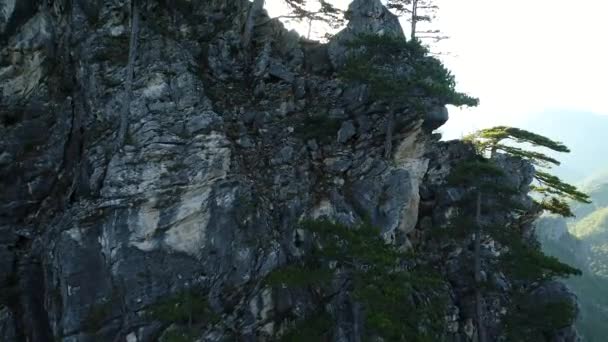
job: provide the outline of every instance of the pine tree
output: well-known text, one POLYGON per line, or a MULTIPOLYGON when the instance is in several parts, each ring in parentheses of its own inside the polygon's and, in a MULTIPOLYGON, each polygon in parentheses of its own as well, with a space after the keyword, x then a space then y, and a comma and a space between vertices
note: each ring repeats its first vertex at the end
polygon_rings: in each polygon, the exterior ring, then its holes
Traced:
POLYGON ((346 63, 340 72, 340 77, 345 81, 368 85, 369 94, 373 100, 380 101, 387 105, 387 117, 385 147, 385 158, 390 158, 392 147, 392 136, 396 112, 404 108, 421 113, 431 110, 431 106, 450 104, 458 106, 475 106, 479 103, 477 99, 455 90, 456 83, 454 76, 439 60, 428 55, 429 51, 416 40, 406 41, 404 37, 385 35, 360 35, 348 44, 351 49, 346 63))
POLYGON ((139 36, 139 6, 137 0, 131 0, 131 23, 129 43, 128 62, 126 68, 126 77, 123 103, 121 109, 118 133, 114 150, 117 151, 123 148, 126 141, 129 128, 130 107, 133 96, 133 89, 134 66, 137 56, 137 44, 139 36))
POLYGON ((408 17, 411 26, 410 29, 410 40, 421 39, 430 39, 436 42, 448 38, 448 37, 441 34, 440 30, 435 29, 425 30, 420 30, 419 24, 424 22, 431 23, 436 17, 439 8, 434 0, 388 0, 387 7, 395 12, 399 15, 408 17))
MULTIPOLYGON (((556 152, 569 153, 569 149, 563 144, 538 134, 514 127, 498 126, 487 129, 483 129, 464 138, 474 143, 481 154, 489 154, 490 158, 500 151, 509 155, 519 157, 528 161, 537 167, 547 169, 555 165, 561 165, 558 160, 541 152, 523 148, 513 145, 528 145, 534 148, 545 148, 556 152)), ((536 182, 531 188, 536 194, 543 198, 537 203, 544 210, 566 217, 574 216, 570 208, 569 201, 574 201, 584 203, 591 203, 588 195, 581 192, 574 186, 563 181, 556 176, 544 171, 536 170, 534 177, 536 182)))
MULTIPOLYGON (((292 19, 307 22, 309 27, 307 38, 310 38, 312 27, 314 22, 319 21, 329 24, 331 27, 336 28, 342 25, 344 21, 343 12, 325 0, 317 0, 314 2, 319 4, 318 9, 314 10, 310 10, 308 5, 312 2, 308 0, 283 0, 285 4, 289 7, 291 13, 278 17, 285 19, 292 19)), ((243 32, 242 39, 243 48, 246 50, 250 48, 255 26, 256 19, 263 11, 265 4, 265 0, 254 0, 250 8, 243 32)))
POLYGON ((318 8, 315 10, 310 10, 307 5, 311 1, 301 0, 284 0, 286 4, 290 7, 291 13, 288 15, 281 17, 286 18, 290 18, 299 21, 307 22, 308 28, 307 38, 310 39, 313 23, 318 21, 323 22, 334 28, 339 28, 344 22, 344 12, 324 0, 318 0, 318 8))
POLYGON ((474 270, 475 292, 475 304, 477 335, 478 341, 483 342, 487 341, 486 331, 483 322, 483 311, 481 287, 482 287, 481 266, 481 238, 483 231, 481 216, 482 212, 482 201, 487 193, 492 193, 497 194, 495 191, 495 180, 503 176, 503 171, 501 170, 488 160, 481 157, 476 160, 468 161, 457 166, 450 175, 449 180, 451 184, 467 187, 475 194, 475 198, 474 241, 474 270))
MULTIPOLYGON (((508 247, 508 252, 503 255, 500 264, 505 271, 511 273, 514 278, 529 282, 539 282, 570 275, 580 275, 580 271, 544 254, 539 250, 523 241, 516 230, 492 226, 481 219, 484 208, 488 211, 508 213, 521 210, 508 199, 518 192, 500 184, 505 173, 493 162, 497 152, 524 159, 537 166, 559 165, 559 161, 542 153, 514 146, 508 143, 528 144, 534 147, 543 147, 558 152, 570 152, 566 146, 541 135, 511 127, 500 126, 481 130, 467 137, 477 148, 478 152, 476 159, 462 163, 455 168, 449 178, 451 184, 465 187, 475 196, 474 209, 468 208, 464 215, 474 216, 474 272, 478 341, 488 341, 483 322, 481 263, 481 235, 487 234, 497 241, 508 247)), ((532 187, 531 190, 546 197, 539 203, 541 209, 570 217, 571 212, 566 199, 588 203, 589 197, 572 186, 545 172, 536 170, 534 177, 540 185, 532 187)), ((465 200, 464 207, 468 206, 465 200)))

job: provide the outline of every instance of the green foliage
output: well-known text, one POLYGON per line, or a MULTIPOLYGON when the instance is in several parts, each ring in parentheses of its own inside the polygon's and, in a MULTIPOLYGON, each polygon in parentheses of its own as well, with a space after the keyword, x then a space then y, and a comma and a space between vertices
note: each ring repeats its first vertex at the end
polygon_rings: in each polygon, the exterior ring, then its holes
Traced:
MULTIPOLYGON (((500 184, 500 172, 492 162, 495 152, 500 151, 508 155, 525 159, 538 166, 558 165, 559 161, 536 151, 532 151, 500 143, 505 140, 512 142, 531 144, 535 147, 544 147, 559 152, 568 152, 567 146, 531 132, 509 127, 500 126, 476 132, 465 139, 476 145, 478 153, 477 160, 466 162, 454 169, 448 182, 473 187, 481 200, 476 208, 507 208, 506 213, 521 210, 523 215, 535 213, 526 213, 526 208, 513 207, 509 198, 516 193, 515 189, 501 189, 500 184), (498 184, 500 186, 492 188, 487 185, 498 184), (489 152, 490 159, 483 157, 489 152)), ((494 265, 516 282, 530 284, 583 274, 580 270, 545 254, 536 246, 523 239, 518 227, 496 227, 483 222, 480 217, 471 227, 476 228, 506 247, 506 251, 501 254, 497 260, 489 260, 488 264, 494 265)), ((572 323, 575 315, 574 308, 568 303, 552 303, 541 305, 517 298, 505 321, 505 325, 509 341, 544 341, 547 334, 572 323)), ((572 215, 570 209, 564 198, 573 199, 583 202, 588 201, 588 196, 571 185, 564 183, 555 176, 537 170, 535 176, 540 185, 530 188, 545 197, 539 204, 541 208, 566 216, 572 215)), ((475 201, 469 201, 469 213, 475 211, 470 208, 475 201)), ((480 284, 476 284, 478 289, 488 290, 480 284)), ((479 216, 483 211, 475 210, 479 216)), ((476 258, 482 257, 477 253, 476 258)), ((462 205, 466 208, 467 202, 462 205)))
POLYGON ((551 165, 559 165, 560 163, 558 160, 539 152, 527 150, 507 145, 498 144, 497 149, 501 150, 506 153, 510 155, 519 157, 527 160, 536 166, 547 167, 551 165))
POLYGON ((209 321, 215 319, 214 315, 208 305, 206 298, 194 290, 184 290, 151 306, 149 310, 150 317, 156 320, 167 323, 175 323, 182 324, 192 322, 196 322, 209 321))
POLYGON ((551 198, 545 198, 540 201, 535 201, 536 204, 542 209, 548 212, 559 215, 565 217, 573 217, 575 216, 571 209, 569 204, 564 200, 557 198, 553 197, 551 198))
POLYGON ((380 235, 380 230, 367 223, 362 224, 354 229, 325 220, 315 220, 313 221, 302 221, 302 227, 319 235, 321 239, 322 249, 315 251, 317 255, 324 259, 335 260, 344 264, 350 265, 359 264, 368 267, 373 267, 379 271, 385 271, 396 266, 399 259, 402 255, 394 249, 387 245, 380 235))
POLYGON ((269 274, 265 280, 267 284, 271 286, 282 285, 289 287, 303 287, 323 284, 327 283, 331 280, 333 273, 330 269, 326 268, 310 263, 309 264, 299 265, 289 265, 275 270, 269 274))
POLYGON ((321 142, 326 142, 336 138, 337 133, 341 125, 340 120, 334 119, 324 115, 316 115, 314 116, 306 116, 295 128, 295 132, 301 139, 306 140, 315 139, 321 142))
POLYGON ((559 301, 541 304, 533 300, 523 293, 514 298, 512 305, 506 318, 504 323, 507 336, 509 341, 534 342, 547 340, 547 335, 568 326, 574 322, 576 313, 575 307, 569 301, 559 301))
POLYGON ((480 157, 474 160, 461 162, 454 167, 447 179, 449 185, 454 186, 469 187, 476 191, 465 194, 462 199, 457 202, 461 207, 465 207, 471 203, 476 203, 477 199, 477 190, 484 194, 481 206, 482 211, 492 212, 501 209, 507 212, 522 212, 526 209, 518 202, 513 200, 512 196, 519 194, 519 190, 504 184, 504 178, 505 174, 503 170, 495 164, 492 160, 480 157))
POLYGON ((552 198, 573 200, 578 202, 590 204, 591 202, 590 197, 586 194, 580 191, 574 186, 564 182, 556 176, 537 170, 535 174, 535 179, 539 182, 540 186, 536 186, 532 189, 540 194, 548 196, 557 196, 552 198))
POLYGON ((346 268, 352 275, 352 293, 355 299, 361 303, 366 313, 366 324, 370 333, 391 341, 434 341, 443 331, 445 308, 445 295, 439 288, 441 277, 429 269, 421 270, 408 270, 400 265, 407 255, 398 251, 382 239, 379 230, 367 223, 351 228, 325 220, 303 221, 302 226, 318 235, 320 248, 314 251, 313 256, 326 261, 337 261, 339 266, 346 268), (415 302, 414 297, 423 293, 419 298, 426 298, 424 302, 415 302))
POLYGON ((386 57, 398 57, 402 54, 407 54, 407 56, 415 58, 424 57, 429 51, 418 42, 409 42, 405 39, 397 36, 392 35, 360 34, 355 39, 346 43, 346 46, 352 49, 358 49, 375 50, 384 49, 384 55, 378 54, 378 58, 384 58, 383 61, 387 61, 386 57))
POLYGON ((487 151, 497 148, 500 149, 505 146, 500 144, 502 141, 507 140, 517 143, 527 143, 534 146, 544 147, 557 152, 571 152, 568 148, 560 142, 555 141, 538 134, 518 128, 505 126, 497 126, 490 128, 480 130, 466 137, 465 140, 474 141, 482 150, 487 151))
POLYGON ((289 331, 280 338, 280 342, 308 342, 313 341, 318 342, 327 341, 331 341, 332 330, 334 326, 334 320, 326 311, 318 314, 315 314, 308 318, 297 323, 295 327, 289 331))
POLYGON ((446 295, 436 290, 441 283, 439 276, 432 273, 427 274, 399 271, 384 274, 372 272, 356 273, 353 293, 356 299, 362 303, 365 309, 367 328, 389 341, 435 341, 437 337, 441 336, 444 326, 446 303, 446 295), (415 304, 414 299, 414 294, 425 289, 426 302, 415 304), (429 289, 436 289, 430 292, 429 289))
MULTIPOLYGON (((559 152, 571 152, 564 144, 538 134, 517 128, 504 126, 498 126, 480 130, 464 138, 474 144, 482 155, 489 152, 491 156, 497 151, 501 151, 509 155, 521 158, 539 167, 547 167, 560 164, 558 160, 543 153, 518 147, 512 146, 511 143, 528 144, 534 147, 540 147, 559 152)), ((574 216, 568 201, 574 201, 582 203, 591 203, 588 195, 580 191, 574 186, 564 182, 557 177, 546 172, 536 169, 534 178, 538 184, 532 186, 531 190, 543 198, 538 203, 539 207, 546 211, 567 217, 574 216)))
POLYGON ((401 38, 388 35, 360 35, 347 45, 352 49, 351 54, 340 73, 340 77, 346 81, 364 83, 369 85, 372 98, 378 100, 384 100, 390 103, 405 103, 415 106, 420 106, 422 99, 432 99, 442 104, 446 104, 474 106, 478 105, 478 100, 455 90, 456 83, 453 75, 438 59, 427 56, 428 50, 420 44, 418 40, 407 41, 401 38))
POLYGON ((437 29, 427 29, 420 31, 418 26, 422 22, 429 24, 435 19, 439 8, 436 4, 436 0, 385 0, 386 7, 400 16, 405 16, 410 25, 410 36, 412 40, 432 39, 433 41, 438 42, 449 37, 441 35, 441 31, 437 29))
MULTIPOLYGON (((454 167, 448 177, 448 184, 462 186, 473 186, 477 187, 484 182, 483 179, 500 177, 504 176, 504 171, 491 161, 484 158, 479 158, 479 159, 461 162, 454 167)), ((485 183, 488 183, 486 179, 485 183)))
POLYGON ((316 21, 321 21, 327 23, 333 28, 339 28, 344 22, 343 11, 333 5, 325 0, 319 0, 318 2, 320 6, 318 10, 314 11, 309 10, 307 6, 307 1, 303 0, 284 0, 285 4, 290 8, 291 12, 290 18, 294 18, 300 21, 305 21, 311 24, 316 21))
POLYGON ((574 201, 587 204, 591 203, 590 198, 588 195, 580 191, 574 186, 564 182, 557 177, 548 173, 537 170, 535 174, 535 178, 538 184, 531 187, 532 190, 543 197, 542 199, 538 204, 546 211, 560 215, 564 217, 573 217, 575 216, 571 209, 570 205, 567 201, 574 201))
POLYGON ((546 255, 539 249, 525 243, 517 233, 510 231, 497 229, 493 232, 493 236, 499 241, 509 247, 509 251, 500 257, 499 262, 502 270, 514 279, 532 282, 538 282, 573 276, 579 276, 583 273, 578 269, 561 262, 555 257, 546 255))

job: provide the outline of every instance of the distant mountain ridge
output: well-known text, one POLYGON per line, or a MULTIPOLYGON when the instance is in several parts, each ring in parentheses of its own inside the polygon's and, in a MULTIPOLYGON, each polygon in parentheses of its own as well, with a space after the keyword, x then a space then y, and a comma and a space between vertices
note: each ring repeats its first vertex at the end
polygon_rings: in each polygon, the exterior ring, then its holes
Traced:
POLYGON ((537 231, 545 252, 579 268, 583 271, 583 276, 566 280, 567 285, 578 295, 581 313, 577 326, 587 342, 604 342, 608 327, 605 323, 608 319, 608 172, 599 172, 580 183, 580 188, 591 196, 593 204, 573 205, 573 210, 577 217, 569 220, 553 216, 547 216, 540 219, 537 225, 537 231))

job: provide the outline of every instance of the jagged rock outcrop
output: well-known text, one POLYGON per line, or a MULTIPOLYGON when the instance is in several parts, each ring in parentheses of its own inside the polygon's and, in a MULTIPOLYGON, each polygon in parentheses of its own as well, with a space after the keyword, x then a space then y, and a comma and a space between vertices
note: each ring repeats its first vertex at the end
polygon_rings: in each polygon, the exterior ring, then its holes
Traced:
MULTIPOLYGON (((491 286, 486 290, 483 300, 484 323, 489 341, 500 341, 505 340, 503 323, 507 317, 513 297, 513 289, 520 287, 529 287, 530 295, 527 300, 536 303, 539 307, 548 303, 567 302, 578 313, 578 304, 575 295, 565 286, 558 282, 550 281, 540 284, 527 284, 515 279, 510 278, 506 271, 502 271, 491 264, 497 257, 507 252, 510 246, 502 244, 489 234, 484 234, 482 238, 482 276, 491 286)), ((421 207, 426 208, 419 218, 417 229, 418 235, 423 236, 434 229, 445 230, 455 229, 453 223, 466 190, 445 182, 453 167, 468 159, 474 154, 472 146, 455 141, 440 144, 427 155, 431 162, 421 188, 421 207)), ((463 245, 462 241, 446 239, 439 244, 431 244, 427 253, 445 263, 444 271, 451 285, 452 295, 459 309, 459 323, 455 324, 453 340, 473 339, 475 334, 475 306, 473 272, 473 256, 472 239, 463 245)), ((509 199, 528 214, 522 215, 514 215, 508 212, 497 210, 484 213, 481 219, 488 225, 495 225, 519 230, 523 239, 534 245, 538 243, 534 234, 535 226, 534 218, 539 214, 535 204, 527 194, 534 174, 534 167, 521 159, 499 154, 494 157, 495 163, 505 172, 500 184, 518 191, 509 199)), ((573 325, 573 320, 557 331, 546 334, 547 341, 579 341, 579 336, 573 325)))
POLYGON ((346 28, 340 31, 328 44, 329 50, 329 56, 333 65, 336 67, 343 65, 346 60, 348 50, 346 43, 359 35, 367 35, 371 34, 380 35, 393 36, 405 38, 401 25, 397 16, 392 13, 382 4, 380 0, 371 0, 367 1, 359 0, 355 0, 349 5, 348 12, 349 21, 346 28))
MULTIPOLYGON (((183 289, 202 288, 210 310, 221 319, 204 326, 196 335, 206 342, 233 339, 248 341, 271 340, 323 304, 336 319, 335 341, 358 341, 362 335, 361 311, 342 288, 321 303, 305 291, 272 291, 262 281, 273 269, 302 257, 305 233, 296 228, 302 218, 328 217, 349 226, 368 217, 372 224, 379 227, 385 240, 406 249, 419 242, 428 224, 440 224, 449 216, 451 199, 459 190, 442 187, 451 163, 472 155, 471 147, 458 143, 438 144, 438 137, 431 134, 424 113, 396 113, 395 151, 389 161, 383 157, 386 120, 382 107, 368 100, 365 88, 343 84, 331 74, 339 64, 334 43, 345 39, 347 32, 328 45, 301 40, 277 21, 261 16, 256 27, 252 51, 242 52, 240 35, 250 4, 244 0, 141 2, 137 55, 133 68, 133 100, 126 101, 125 82, 129 68, 130 4, 126 1, 2 1, 0 27, 0 113, 3 134, 0 140, 0 288, 4 295, 0 309, 0 336, 7 340, 50 341, 55 337, 64 341, 155 341, 174 327, 148 314, 151 307, 183 289), (128 105, 128 130, 124 145, 115 150, 121 111, 128 105), (327 112, 326 122, 310 122, 311 116, 327 112)), ((397 19, 377 1, 355 1, 351 8, 350 32, 400 31, 397 19)), ((457 342, 470 337, 470 317, 457 285, 451 285, 451 339, 457 342)), ((529 168, 511 162, 514 183, 524 190, 529 183, 529 168)), ((447 113, 440 108, 430 125, 434 129, 447 113)))

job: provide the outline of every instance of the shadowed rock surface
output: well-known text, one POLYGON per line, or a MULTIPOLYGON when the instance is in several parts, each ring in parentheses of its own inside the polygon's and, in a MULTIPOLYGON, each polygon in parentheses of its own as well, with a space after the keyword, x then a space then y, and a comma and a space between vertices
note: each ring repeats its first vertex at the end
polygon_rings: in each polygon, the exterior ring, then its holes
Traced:
MULTIPOLYGON (((125 146, 115 149, 127 78, 131 14, 129 2, 122 0, 90 0, 68 1, 0 0, 0 248, 0 337, 7 341, 156 341, 177 327, 149 314, 152 307, 185 289, 199 288, 215 318, 198 325, 195 335, 203 341, 273 341, 296 322, 324 307, 337 321, 330 341, 361 341, 363 312, 345 288, 332 284, 332 295, 320 298, 315 291, 269 287, 263 280, 276 268, 300 259, 306 252, 307 233, 297 229, 301 219, 325 217, 350 226, 366 219, 379 228, 384 239, 402 248, 425 251, 420 258, 437 262, 448 294, 446 341, 471 341, 472 299, 461 253, 471 253, 466 245, 424 245, 430 228, 446 226, 461 189, 446 187, 445 179, 454 164, 475 154, 470 146, 460 142, 439 143, 439 137, 428 132, 448 120, 443 106, 428 113, 404 111, 395 116, 394 152, 390 159, 383 158, 386 120, 382 107, 368 100, 365 87, 345 85, 335 77, 343 42, 356 33, 402 33, 396 18, 377 1, 356 1, 351 5, 350 26, 327 45, 306 41, 263 15, 257 21, 253 51, 242 52, 240 38, 250 3, 244 0, 141 1, 139 31, 125 146), (306 117, 324 113, 339 123, 336 127, 307 123, 306 117)), ((521 161, 506 158, 499 163, 509 171, 509 181, 523 193, 516 199, 532 211, 530 199, 525 195, 534 169, 521 161)), ((487 298, 487 324, 494 339, 501 335, 500 317, 508 302, 509 279, 499 277, 504 289, 487 298)))

